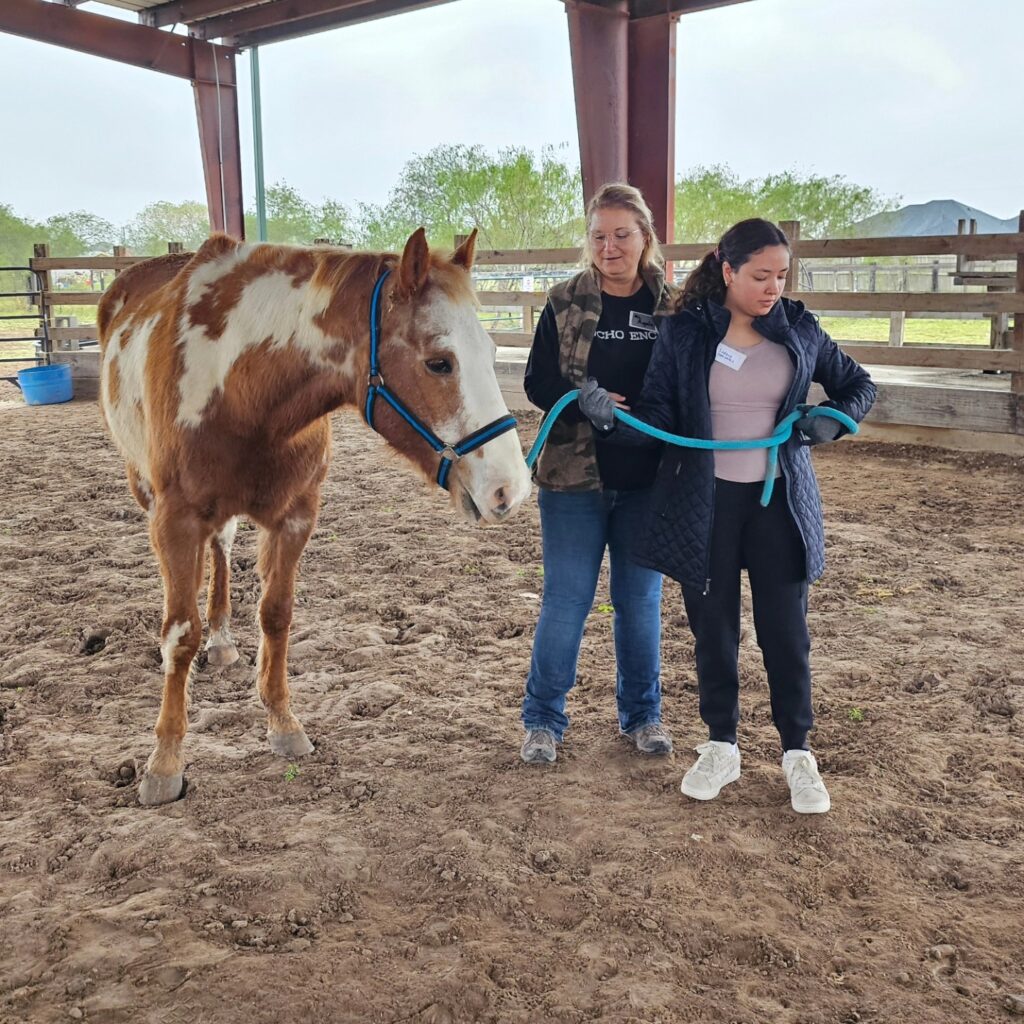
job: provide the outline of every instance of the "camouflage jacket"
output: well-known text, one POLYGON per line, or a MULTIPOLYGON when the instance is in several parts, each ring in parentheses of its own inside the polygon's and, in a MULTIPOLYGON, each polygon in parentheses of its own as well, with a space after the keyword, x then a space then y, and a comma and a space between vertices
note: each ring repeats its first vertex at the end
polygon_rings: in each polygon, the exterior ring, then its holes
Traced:
MULTIPOLYGON (((571 278, 554 286, 548 293, 548 302, 554 314, 558 330, 560 370, 564 378, 579 388, 586 380, 591 344, 602 310, 600 276, 592 267, 571 278)), ((539 486, 556 491, 588 491, 601 489, 592 428, 588 421, 574 423, 559 420, 554 424, 535 470, 535 479, 539 486)), ((673 289, 666 285, 661 269, 650 267, 640 273, 655 298, 655 312, 660 314, 670 312, 673 289)))

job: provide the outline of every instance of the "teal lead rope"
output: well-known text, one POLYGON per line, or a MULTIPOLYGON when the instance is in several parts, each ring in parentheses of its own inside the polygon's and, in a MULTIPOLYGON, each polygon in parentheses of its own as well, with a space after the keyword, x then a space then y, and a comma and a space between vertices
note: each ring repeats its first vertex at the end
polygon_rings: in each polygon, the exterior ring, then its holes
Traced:
MULTIPOLYGON (((767 467, 760 503, 767 507, 772 496, 776 474, 779 447, 791 437, 794 423, 803 416, 827 416, 837 420, 851 433, 858 433, 859 427, 855 421, 837 409, 824 406, 800 406, 779 423, 770 437, 750 440, 719 441, 675 435, 646 424, 621 409, 614 410, 616 418, 642 433, 676 446, 711 450, 737 450, 768 449, 767 467)), ((563 395, 544 418, 537 437, 526 458, 527 467, 533 468, 555 422, 564 409, 577 398, 580 390, 574 390, 563 395)))

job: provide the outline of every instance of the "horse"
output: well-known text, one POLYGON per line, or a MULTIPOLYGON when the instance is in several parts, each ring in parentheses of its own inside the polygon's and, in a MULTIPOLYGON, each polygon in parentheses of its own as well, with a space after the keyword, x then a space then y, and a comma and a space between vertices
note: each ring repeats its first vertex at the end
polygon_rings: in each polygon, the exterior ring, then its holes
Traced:
POLYGON ((118 276, 98 304, 102 417, 126 464, 128 487, 148 517, 150 539, 161 570, 165 599, 160 637, 164 683, 154 748, 139 786, 139 802, 146 807, 174 801, 182 794, 188 675, 202 639, 198 603, 208 546, 210 574, 206 606, 208 664, 226 667, 239 657, 230 632, 229 564, 237 517, 244 515, 259 528, 260 638, 257 666, 257 691, 266 710, 270 751, 293 761, 315 749, 290 707, 286 657, 298 560, 315 526, 330 455, 330 412, 353 406, 418 473, 447 487, 456 510, 471 523, 504 522, 529 495, 531 485, 519 440, 494 375, 494 346, 480 325, 470 275, 476 239, 475 230, 450 257, 430 250, 422 227, 410 236, 401 255, 245 242, 215 233, 195 252, 143 260, 118 276))

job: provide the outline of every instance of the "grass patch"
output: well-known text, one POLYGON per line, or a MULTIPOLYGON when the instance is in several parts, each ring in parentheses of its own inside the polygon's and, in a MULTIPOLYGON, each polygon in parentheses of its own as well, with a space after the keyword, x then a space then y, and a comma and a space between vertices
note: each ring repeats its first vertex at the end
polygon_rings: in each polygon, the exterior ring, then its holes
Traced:
MULTIPOLYGON (((988 320, 959 320, 911 318, 905 321, 904 337, 905 343, 966 344, 988 346, 991 326, 988 320)), ((822 317, 820 321, 823 329, 836 341, 869 342, 887 342, 889 335, 889 318, 858 318, 822 317)))

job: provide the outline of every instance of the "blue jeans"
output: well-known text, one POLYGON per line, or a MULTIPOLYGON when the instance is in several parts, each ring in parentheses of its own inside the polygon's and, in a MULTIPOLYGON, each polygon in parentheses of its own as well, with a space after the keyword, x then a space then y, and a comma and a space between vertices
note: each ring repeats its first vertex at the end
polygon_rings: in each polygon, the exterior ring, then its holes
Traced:
POLYGON ((560 742, 570 720, 565 713, 566 696, 575 683, 578 657, 586 619, 592 606, 606 547, 610 557, 610 585, 617 668, 616 695, 620 731, 627 733, 660 721, 660 626, 661 574, 637 565, 629 558, 629 545, 640 529, 650 491, 559 492, 541 489, 538 497, 542 531, 544 575, 543 599, 522 708, 522 721, 526 729, 541 728, 550 730, 560 742))

